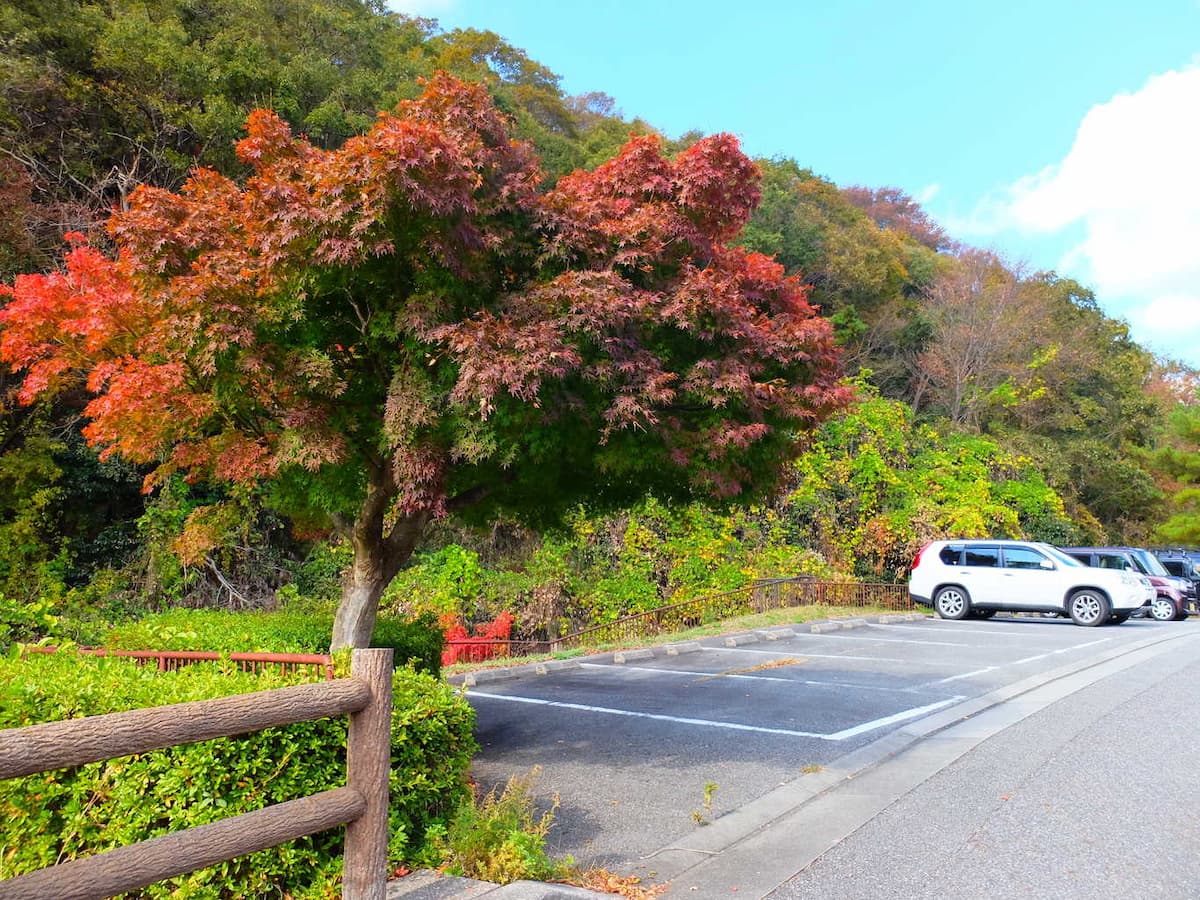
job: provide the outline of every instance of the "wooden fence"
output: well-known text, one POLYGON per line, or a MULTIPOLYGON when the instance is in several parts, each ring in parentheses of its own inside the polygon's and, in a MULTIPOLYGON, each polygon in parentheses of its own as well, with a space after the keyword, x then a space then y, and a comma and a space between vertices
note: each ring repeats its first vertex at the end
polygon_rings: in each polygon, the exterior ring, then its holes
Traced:
POLYGON ((346 786, 1 881, 0 900, 87 900, 110 897, 334 827, 346 826, 343 884, 343 900, 385 900, 387 875, 392 649, 353 650, 351 677, 223 698, 109 714, 0 731, 0 779, 16 778, 48 771, 338 715, 350 714, 346 786))

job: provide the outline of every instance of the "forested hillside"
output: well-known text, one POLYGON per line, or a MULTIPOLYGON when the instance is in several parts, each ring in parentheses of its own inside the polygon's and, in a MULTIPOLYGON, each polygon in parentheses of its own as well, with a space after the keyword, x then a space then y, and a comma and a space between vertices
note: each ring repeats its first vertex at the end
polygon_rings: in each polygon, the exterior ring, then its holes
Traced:
MULTIPOLYGON (((411 461, 380 506, 380 522, 420 514, 398 577, 382 595, 385 607, 483 620, 513 611, 523 633, 543 633, 766 577, 804 572, 894 581, 923 542, 941 535, 1025 536, 1059 542, 1200 542, 1196 373, 1139 347, 1086 286, 953 241, 910 197, 889 186, 835 185, 797 159, 761 159, 735 196, 700 197, 717 182, 711 154, 736 161, 730 138, 658 134, 653 123, 626 119, 604 91, 568 97, 555 74, 497 34, 453 30, 353 0, 116 0, 0 2, 0 273, 10 367, 0 372, 0 639, 42 635, 65 612, 85 640, 107 621, 167 605, 328 606, 355 557, 342 501, 371 480, 373 454, 382 441, 411 461), (77 266, 56 283, 68 291, 120 254, 137 258, 132 284, 177 299, 202 269, 214 291, 258 265, 256 253, 221 271, 201 261, 233 217, 200 212, 205 197, 252 197, 264 208, 300 184, 352 183, 363 208, 374 202, 367 146, 416 122, 444 129, 444 153, 461 152, 475 171, 473 239, 430 226, 445 207, 347 225, 347 242, 384 229, 411 285, 388 317, 434 315, 437 295, 465 307, 483 290, 507 327, 527 327, 530 309, 608 296, 584 280, 552 299, 538 286, 623 273, 622 298, 675 297, 680 303, 637 307, 643 344, 606 369, 588 339, 549 349, 461 330, 435 332, 448 349, 419 377, 449 387, 488 354, 566 353, 583 381, 635 397, 603 427, 600 446, 530 414, 546 398, 509 375, 479 375, 474 389, 452 393, 489 409, 488 425, 446 409, 402 408, 394 348, 324 333, 334 355, 298 357, 317 337, 286 327, 290 366, 332 397, 338 372, 377 382, 348 399, 389 411, 380 431, 342 429, 366 462, 360 470, 330 465, 335 446, 294 423, 316 408, 311 401, 286 422, 303 478, 231 478, 198 450, 183 463, 151 402, 105 425, 89 402, 111 373, 78 382, 54 379, 96 348, 95 325, 63 313, 32 323, 33 276, 77 266), (816 313, 808 366, 778 364, 792 390, 811 378, 810 409, 791 404, 772 423, 791 423, 786 443, 744 431, 745 462, 643 441, 660 429, 646 360, 695 366, 697 350, 643 324, 680 313, 708 352, 722 354, 745 336, 705 322, 703 290, 731 292, 804 293, 816 313), (421 507, 430 477, 404 423, 442 440, 457 471, 505 485, 477 504, 468 479, 421 507), (45 381, 31 388, 20 348, 69 333, 80 339, 45 381), (678 292, 679 272, 704 269, 707 257, 723 259, 729 282, 678 292), (824 334, 835 336, 843 387, 824 383, 824 334), (741 483, 742 470, 771 470, 785 445, 793 450, 780 471, 741 483), (453 87, 458 81, 485 87, 486 106, 453 87), (242 143, 253 110, 271 109, 242 143), (676 462, 688 477, 664 476, 676 462)), ((345 244, 343 257, 363 252, 353 279, 333 274, 333 251, 300 247, 269 277, 319 299, 398 277, 360 245, 345 244), (309 279, 303 253, 323 254, 309 279)), ((206 394, 227 421, 198 418, 192 446, 224 434, 260 434, 268 401, 228 379, 206 394)), ((728 413, 736 374, 730 362, 671 427, 696 439, 728 413)), ((290 314, 279 306, 250 328, 266 362, 284 343, 275 329, 290 314)), ((293 229, 318 234, 341 212, 332 201, 293 229)), ((611 343, 629 322, 611 306, 594 312, 611 343)), ((580 391, 579 421, 600 420, 599 391, 580 391)), ((273 218, 239 220, 240 233, 260 232, 288 212, 282 202, 273 218)), ((104 328, 111 347, 125 325, 118 314, 104 328)))

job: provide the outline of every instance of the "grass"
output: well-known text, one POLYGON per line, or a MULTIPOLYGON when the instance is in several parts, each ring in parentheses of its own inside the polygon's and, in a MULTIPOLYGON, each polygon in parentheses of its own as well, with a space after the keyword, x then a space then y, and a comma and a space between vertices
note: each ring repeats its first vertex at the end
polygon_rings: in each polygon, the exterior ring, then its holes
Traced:
POLYGON ((775 627, 841 618, 855 618, 870 615, 895 614, 899 611, 877 607, 847 607, 814 605, 770 610, 765 612, 740 616, 705 624, 677 632, 632 638, 619 642, 605 643, 551 653, 512 657, 497 657, 480 662, 458 663, 444 667, 445 674, 455 674, 514 665, 574 658, 590 654, 660 645, 770 627, 775 627))

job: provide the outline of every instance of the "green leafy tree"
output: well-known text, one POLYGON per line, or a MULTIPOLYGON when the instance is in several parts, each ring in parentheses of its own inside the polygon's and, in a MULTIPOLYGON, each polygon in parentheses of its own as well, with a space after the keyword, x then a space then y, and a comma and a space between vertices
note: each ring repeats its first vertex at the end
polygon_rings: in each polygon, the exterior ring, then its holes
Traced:
POLYGON ((1157 530, 1157 537, 1164 542, 1192 546, 1200 545, 1200 407, 1193 405, 1179 407, 1170 419, 1169 443, 1155 451, 1153 458, 1156 469, 1170 480, 1171 494, 1170 498, 1171 516, 1157 530))

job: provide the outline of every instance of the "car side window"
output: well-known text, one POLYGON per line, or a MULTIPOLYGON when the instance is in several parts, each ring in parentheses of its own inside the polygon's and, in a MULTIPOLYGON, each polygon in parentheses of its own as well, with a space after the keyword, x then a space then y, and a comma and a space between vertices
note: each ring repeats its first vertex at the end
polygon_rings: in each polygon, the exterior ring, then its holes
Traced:
POLYGON ((1098 553, 1096 565, 1101 568, 1119 570, 1134 570, 1134 566, 1124 555, 1108 553, 1098 553))
POLYGON ((1083 553, 1070 553, 1069 555, 1085 565, 1089 566, 1093 565, 1089 554, 1083 553))
POLYGON ((999 547, 975 546, 965 548, 964 559, 964 565, 971 567, 1000 567, 1000 552, 999 547))
POLYGON ((1161 561, 1164 567, 1174 576, 1186 576, 1186 571, 1183 562, 1179 560, 1173 560, 1165 559, 1161 561))
POLYGON ((1053 568, 1053 565, 1045 565, 1050 562, 1047 557, 1032 548, 1016 547, 1005 547, 1003 555, 1005 568, 1016 569, 1034 569, 1053 568))

